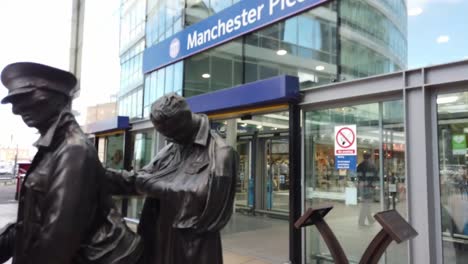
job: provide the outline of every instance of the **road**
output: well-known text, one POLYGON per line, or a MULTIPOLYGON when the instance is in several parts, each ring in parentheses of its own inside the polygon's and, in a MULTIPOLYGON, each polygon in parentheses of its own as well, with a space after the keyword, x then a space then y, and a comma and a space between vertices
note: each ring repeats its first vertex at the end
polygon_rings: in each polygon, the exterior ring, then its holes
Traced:
POLYGON ((16 186, 15 184, 9 185, 3 185, 2 181, 0 179, 0 204, 16 203, 16 201, 14 199, 15 196, 16 186))

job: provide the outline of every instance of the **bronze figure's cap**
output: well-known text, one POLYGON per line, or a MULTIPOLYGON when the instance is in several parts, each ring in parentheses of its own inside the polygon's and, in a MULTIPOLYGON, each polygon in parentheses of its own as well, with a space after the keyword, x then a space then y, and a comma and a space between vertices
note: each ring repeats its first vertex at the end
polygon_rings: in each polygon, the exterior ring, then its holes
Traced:
POLYGON ((6 66, 1 73, 1 82, 9 91, 8 95, 0 102, 3 104, 9 103, 12 97, 19 94, 29 93, 39 88, 42 89, 46 89, 58 92, 70 97, 73 95, 74 90, 77 80, 73 74, 69 72, 49 66, 37 63, 27 62, 18 62, 6 66))

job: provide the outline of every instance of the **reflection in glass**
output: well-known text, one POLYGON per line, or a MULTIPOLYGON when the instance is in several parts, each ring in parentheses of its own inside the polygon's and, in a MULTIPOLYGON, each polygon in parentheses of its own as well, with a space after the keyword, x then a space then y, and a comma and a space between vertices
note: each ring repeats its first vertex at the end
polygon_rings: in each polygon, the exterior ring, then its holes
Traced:
MULTIPOLYGON (((152 139, 153 132, 152 130, 140 132, 134 135, 134 140, 131 140, 134 142, 133 151, 132 164, 132 168, 135 172, 141 169, 151 161, 152 157, 152 149, 153 137, 152 139)), ((141 211, 143 206, 144 197, 139 196, 129 197, 127 212, 127 217, 135 219, 139 219, 141 215, 141 211)))
POLYGON ((289 142, 288 138, 280 138, 276 137, 267 141, 267 172, 266 176, 267 186, 267 209, 288 212, 289 210, 289 142))
POLYGON ((288 205, 289 199, 289 146, 288 142, 289 112, 285 111, 247 116, 242 118, 211 121, 211 128, 230 142, 233 132, 235 135, 236 142, 231 142, 237 149, 239 156, 239 174, 236 184, 235 212, 227 226, 223 229, 222 242, 225 249, 234 249, 238 252, 251 252, 255 249, 255 255, 269 263, 286 263, 289 258, 289 209, 288 205), (264 238, 268 236, 268 242, 264 238))
POLYGON ((437 106, 438 128, 440 182, 442 237, 444 263, 468 263, 468 169, 467 165, 468 157, 467 152, 468 114, 468 92, 445 94, 437 96, 437 106))
MULTIPOLYGON (((337 236, 348 256, 350 261, 358 261, 367 246, 381 228, 372 218, 375 213, 388 209, 395 209, 406 217, 405 164, 405 143, 402 111, 390 111, 390 109, 402 108, 402 100, 349 106, 344 107, 311 111, 305 113, 304 161, 305 171, 305 209, 326 204, 332 204, 334 208, 327 217, 327 221, 337 236), (357 161, 351 169, 338 169, 335 160, 335 126, 356 125, 357 161)), ((308 227, 306 233, 306 263, 332 263, 328 249, 314 227, 308 227)), ((384 263, 406 263, 408 258, 407 243, 402 245, 391 245, 383 259, 384 263)))
POLYGON ((246 206, 253 207, 253 184, 253 176, 251 172, 251 140, 243 140, 237 142, 237 151, 239 155, 239 174, 236 185, 236 198, 235 200, 236 206, 246 206))

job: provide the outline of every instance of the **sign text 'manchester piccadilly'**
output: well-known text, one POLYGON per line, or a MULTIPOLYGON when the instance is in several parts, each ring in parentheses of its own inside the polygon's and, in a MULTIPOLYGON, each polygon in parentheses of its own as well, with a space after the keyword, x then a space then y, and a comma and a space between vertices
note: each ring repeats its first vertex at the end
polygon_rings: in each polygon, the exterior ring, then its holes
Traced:
POLYGON ((173 63, 180 60, 238 37, 296 14, 328 1, 329 0, 261 0, 257 1, 249 0, 243 0, 230 7, 183 30, 169 38, 145 50, 143 62, 143 72, 147 73, 173 63))

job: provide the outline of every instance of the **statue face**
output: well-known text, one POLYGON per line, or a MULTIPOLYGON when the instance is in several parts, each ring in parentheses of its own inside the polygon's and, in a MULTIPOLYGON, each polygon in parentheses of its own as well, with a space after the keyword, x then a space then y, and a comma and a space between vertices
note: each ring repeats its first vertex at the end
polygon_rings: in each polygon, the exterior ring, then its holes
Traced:
POLYGON ((37 89, 29 93, 21 94, 13 97, 11 101, 12 105, 12 110, 15 115, 20 115, 27 126, 32 127, 39 128, 43 126, 49 122, 51 118, 59 114, 61 109, 58 109, 57 104, 51 103, 55 99, 59 99, 50 92, 46 90, 41 89, 37 89))
POLYGON ((157 131, 163 135, 170 141, 175 142, 179 144, 186 144, 190 142, 194 135, 191 112, 187 111, 182 111, 176 114, 169 119, 163 122, 156 122, 151 115, 151 120, 153 124, 157 131))

